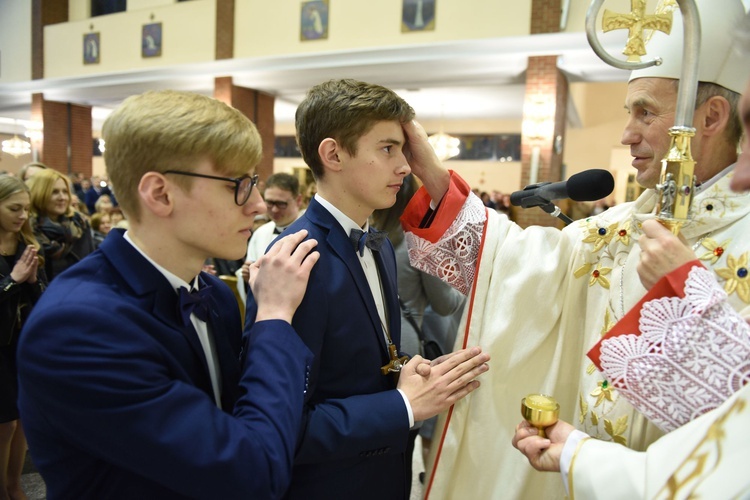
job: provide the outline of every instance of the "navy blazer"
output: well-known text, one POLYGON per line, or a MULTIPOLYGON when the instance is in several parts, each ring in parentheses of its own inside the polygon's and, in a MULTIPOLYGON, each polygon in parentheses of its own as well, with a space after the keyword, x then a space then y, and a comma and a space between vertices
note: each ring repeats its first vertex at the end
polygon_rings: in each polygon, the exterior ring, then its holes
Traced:
POLYGON ((243 353, 241 319, 233 293, 215 277, 202 273, 203 280, 212 287, 214 306, 208 320, 219 361, 223 411, 216 406, 205 357, 193 326, 184 326, 178 312, 178 296, 165 277, 122 237, 122 232, 114 230, 97 251, 56 278, 41 298, 22 333, 19 348, 20 388, 19 405, 34 462, 46 481, 48 498, 134 499, 157 498, 279 498, 287 488, 300 426, 306 378, 313 357, 285 321, 263 321, 253 326, 247 335, 254 348, 243 353))
MULTIPOLYGON (((286 498, 315 499, 346 498, 369 499, 400 499, 406 496, 405 457, 409 429, 407 411, 402 397, 395 389, 394 376, 381 374, 380 368, 389 361, 386 343, 374 300, 361 264, 349 238, 339 223, 320 203, 313 199, 304 214, 286 230, 284 234, 308 229, 308 238, 317 239, 320 258, 313 269, 305 296, 293 319, 293 327, 315 356, 312 367, 305 409, 304 431, 296 454, 291 487, 286 498)), ((395 255, 391 243, 386 240, 380 252, 373 252, 381 278, 392 340, 398 347, 400 340, 400 312, 397 295, 395 255)), ((248 325, 254 320, 257 306, 249 293, 247 312, 248 325)))

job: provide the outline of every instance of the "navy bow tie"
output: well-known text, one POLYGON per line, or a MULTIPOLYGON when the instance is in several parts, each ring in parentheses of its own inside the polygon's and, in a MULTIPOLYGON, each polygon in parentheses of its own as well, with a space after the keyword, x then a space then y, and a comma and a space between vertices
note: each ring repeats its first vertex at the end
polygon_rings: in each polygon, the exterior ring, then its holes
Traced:
POLYGON ((199 290, 188 291, 186 287, 180 287, 179 292, 179 312, 185 326, 191 325, 190 315, 195 314, 201 320, 207 322, 210 306, 211 286, 205 285, 201 279, 200 282, 201 285, 199 290))
POLYGON ((379 251, 383 243, 387 236, 387 232, 375 230, 371 227, 367 233, 358 229, 352 229, 350 233, 350 239, 354 248, 354 250, 358 252, 360 256, 363 256, 365 246, 375 251, 379 251))

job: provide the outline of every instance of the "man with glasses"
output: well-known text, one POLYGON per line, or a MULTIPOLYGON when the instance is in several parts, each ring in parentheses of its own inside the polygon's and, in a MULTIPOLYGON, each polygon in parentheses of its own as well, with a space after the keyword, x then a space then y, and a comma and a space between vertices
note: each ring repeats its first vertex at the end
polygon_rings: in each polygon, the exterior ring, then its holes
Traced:
MULTIPOLYGON (((299 191, 299 181, 295 176, 285 173, 278 173, 270 176, 266 181, 266 188, 263 194, 267 210, 267 214, 272 220, 264 224, 253 233, 248 243, 245 263, 238 272, 238 277, 246 284, 249 274, 249 267, 263 255, 270 244, 283 230, 298 218, 301 214, 302 197, 299 191)), ((244 301, 245 293, 244 287, 240 287, 240 293, 244 301)))
POLYGON ((255 215, 266 212, 253 172, 261 157, 261 141, 255 126, 241 113, 215 99, 185 92, 161 91, 130 97, 107 119, 102 130, 108 144, 104 161, 130 225, 129 231, 113 230, 97 251, 66 271, 47 289, 23 331, 18 353, 20 378, 19 406, 35 463, 45 480, 49 498, 105 499, 162 498, 278 498, 288 489, 312 355, 289 324, 306 289, 309 272, 318 259, 314 240, 304 241, 306 230, 288 236, 250 268, 250 285, 260 304, 256 320, 243 337, 241 320, 233 293, 220 280, 200 270, 208 257, 239 259, 243 256, 255 215))

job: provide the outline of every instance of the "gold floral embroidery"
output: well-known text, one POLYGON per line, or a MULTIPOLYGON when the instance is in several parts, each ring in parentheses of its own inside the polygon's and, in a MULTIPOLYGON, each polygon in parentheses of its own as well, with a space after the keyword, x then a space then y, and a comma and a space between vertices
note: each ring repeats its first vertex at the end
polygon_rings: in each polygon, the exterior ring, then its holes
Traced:
POLYGON ((618 443, 623 445, 627 445, 627 440, 622 434, 627 430, 628 426, 627 420, 629 416, 625 415, 618 418, 614 424, 609 419, 604 419, 604 427, 607 434, 611 436, 613 440, 618 443))
MULTIPOLYGON (((609 307, 605 311, 604 319, 602 328, 600 332, 600 337, 604 337, 614 325, 611 320, 609 311, 609 307)), ((594 363, 591 363, 587 368, 586 373, 591 376, 597 369, 594 363)))
POLYGON ((619 241, 626 246, 630 246, 631 238, 630 222, 629 220, 615 233, 616 237, 616 240, 619 241))
POLYGON ((588 275, 592 266, 592 264, 590 263, 586 263, 577 269, 574 273, 575 278, 580 278, 583 276, 588 275))
POLYGON ((724 287, 726 293, 730 295, 736 292, 740 299, 746 303, 750 303, 750 279, 748 279, 748 254, 746 251, 737 260, 731 255, 727 255, 727 267, 714 270, 720 277, 726 280, 724 287))
POLYGON ((591 414, 590 418, 592 425, 597 426, 598 426, 599 417, 598 417, 597 413, 592 411, 591 414))
POLYGON ((583 240, 584 243, 593 243, 594 245, 593 252, 597 252, 602 249, 605 245, 610 243, 615 233, 614 232, 617 225, 616 223, 606 227, 597 227, 597 226, 588 228, 588 235, 583 240))
POLYGON ((706 238, 702 241, 701 245, 709 251, 698 257, 702 260, 710 261, 711 264, 715 264, 724 253, 731 240, 727 240, 719 244, 714 240, 710 238, 706 238))
POLYGON ((583 424, 585 420, 586 415, 588 411, 588 404, 585 400, 584 396, 581 392, 579 395, 579 401, 580 415, 579 420, 581 424, 583 424))
POLYGON ((603 288, 608 289, 610 288, 610 284, 609 280, 605 276, 609 274, 613 269, 609 267, 599 267, 592 271, 591 273, 589 282, 589 286, 593 286, 595 284, 600 284, 603 288))
POLYGON ((598 383, 598 388, 591 392, 590 396, 596 398, 596 402, 594 407, 598 407, 603 401, 605 399, 611 402, 613 401, 613 397, 612 393, 613 387, 609 384, 607 380, 603 380, 598 383))

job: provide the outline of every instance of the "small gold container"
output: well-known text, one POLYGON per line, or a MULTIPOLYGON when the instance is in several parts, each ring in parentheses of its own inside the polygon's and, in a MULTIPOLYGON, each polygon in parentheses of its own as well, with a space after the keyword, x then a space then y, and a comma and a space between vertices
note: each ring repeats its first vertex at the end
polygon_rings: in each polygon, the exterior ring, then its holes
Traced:
POLYGON ((559 404, 550 396, 543 394, 531 394, 521 400, 521 411, 523 418, 533 426, 538 429, 538 435, 542 437, 546 437, 543 429, 557 423, 559 416, 559 404))

